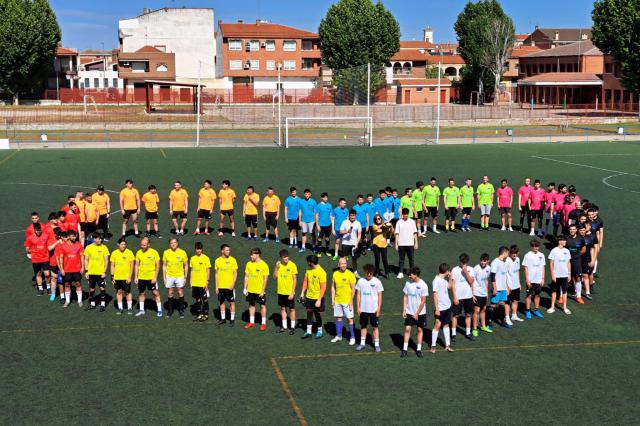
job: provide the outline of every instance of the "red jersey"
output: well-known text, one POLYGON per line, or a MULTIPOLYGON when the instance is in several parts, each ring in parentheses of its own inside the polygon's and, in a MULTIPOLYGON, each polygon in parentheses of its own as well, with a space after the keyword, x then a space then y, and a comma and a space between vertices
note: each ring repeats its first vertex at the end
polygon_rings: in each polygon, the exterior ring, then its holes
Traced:
POLYGON ((58 262, 57 261, 58 257, 62 254, 62 247, 66 244, 62 243, 59 243, 55 248, 53 252, 53 256, 50 257, 50 266, 58 266, 58 262))
POLYGON ((545 206, 545 211, 550 212, 552 204, 556 201, 556 196, 557 192, 554 190, 550 191, 552 192, 547 192, 546 191, 544 200, 545 206))
POLYGON ((504 188, 498 188, 496 192, 498 201, 498 208, 511 208, 511 199, 513 195, 513 190, 508 186, 504 188))
POLYGON ((70 241, 61 245, 62 247, 60 253, 63 257, 63 265, 65 273, 70 272, 81 272, 82 268, 82 264, 83 248, 81 243, 77 241, 74 243, 72 243, 70 241))
POLYGON ((542 210, 544 201, 546 196, 546 192, 543 188, 534 189, 530 193, 530 206, 531 210, 542 210))
POLYGON ((65 214, 69 212, 70 210, 70 208, 68 204, 66 204, 59 210, 61 211, 65 213, 65 214))
POLYGON ((77 232, 79 223, 79 216, 73 212, 69 211, 65 216, 65 222, 64 220, 65 226, 67 231, 74 230, 77 232))
POLYGON ((35 264, 38 263, 44 263, 49 261, 48 240, 48 236, 43 233, 38 237, 35 233, 27 238, 24 244, 24 246, 30 250, 31 258, 31 262, 35 264))
MULTIPOLYGON (((34 229, 34 224, 32 223, 26 228, 25 235, 25 239, 26 239, 35 234, 34 229)), ((43 232, 44 234, 44 229, 43 232)))
POLYGON ((520 197, 520 206, 526 206, 533 190, 533 187, 529 185, 529 186, 524 185, 519 188, 518 193, 520 197))

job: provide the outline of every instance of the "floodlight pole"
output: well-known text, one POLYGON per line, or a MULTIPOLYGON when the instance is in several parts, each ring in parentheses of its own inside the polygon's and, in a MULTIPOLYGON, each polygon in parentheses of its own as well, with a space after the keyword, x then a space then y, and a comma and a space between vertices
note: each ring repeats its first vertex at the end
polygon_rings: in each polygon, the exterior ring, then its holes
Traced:
POLYGON ((372 120, 370 111, 371 91, 371 65, 369 62, 367 65, 367 106, 368 128, 368 137, 369 141, 368 142, 370 147, 372 147, 372 120))
POLYGON ((201 110, 200 112, 201 106, 201 88, 200 84, 201 78, 201 67, 203 61, 199 60, 198 72, 196 92, 197 94, 197 118, 196 141, 196 147, 199 147, 200 143, 200 116, 201 110))
POLYGON ((441 66, 442 62, 439 60, 438 67, 438 73, 437 96, 437 108, 436 131, 436 144, 439 144, 440 134, 440 125, 441 103, 441 66))
POLYGON ((281 63, 278 63, 277 68, 278 73, 277 78, 277 85, 278 107, 278 146, 282 147, 282 119, 281 121, 282 104, 281 100, 282 100, 281 76, 281 67, 282 67, 281 63))

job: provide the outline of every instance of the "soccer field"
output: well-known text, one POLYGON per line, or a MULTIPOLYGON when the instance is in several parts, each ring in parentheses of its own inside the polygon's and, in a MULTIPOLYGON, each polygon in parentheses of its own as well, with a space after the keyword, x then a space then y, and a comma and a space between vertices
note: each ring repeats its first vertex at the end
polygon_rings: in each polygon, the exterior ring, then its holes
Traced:
MULTIPOLYGON (((364 148, 328 148, 279 150, 272 148, 57 150, 6 151, 0 154, 0 191, 3 201, 0 237, 2 292, 0 315, 1 360, 0 424, 205 424, 404 424, 408 423, 637 424, 640 417, 638 391, 640 348, 640 295, 635 264, 640 178, 640 143, 522 144, 364 148), (598 269, 599 277, 594 300, 581 306, 570 300, 571 316, 558 312, 479 336, 473 343, 459 335, 455 353, 437 352, 418 359, 411 349, 406 360, 399 357, 403 328, 401 312, 403 282, 393 275, 383 282, 385 289, 380 325, 382 353, 358 353, 345 342, 329 343, 334 327, 330 307, 324 315, 326 337, 302 342, 300 329, 294 336, 276 334, 277 324, 270 318, 267 331, 243 330, 244 320, 232 328, 177 318, 116 316, 113 306, 103 313, 50 303, 47 297, 37 298, 31 284, 32 271, 22 245, 31 210, 45 216, 65 203, 67 194, 104 185, 111 193, 113 210, 125 178, 132 178, 140 191, 155 183, 161 197, 160 216, 165 238, 151 241, 160 252, 167 247, 169 223, 167 198, 174 180, 181 180, 192 199, 188 230, 193 231, 197 193, 203 179, 211 179, 217 191, 221 179, 229 179, 239 196, 251 184, 262 196, 269 185, 284 199, 290 186, 312 189, 315 197, 326 190, 333 204, 342 196, 352 205, 358 193, 373 193, 389 185, 402 191, 417 181, 437 177, 441 186, 452 176, 460 186, 468 175, 476 186, 487 173, 496 187, 506 177, 516 189, 524 177, 575 185, 580 196, 598 204, 606 226, 606 238, 598 269)), ((457 264, 457 256, 464 251, 470 254, 474 266, 483 251, 495 258, 499 245, 518 244, 523 257, 531 237, 521 232, 501 232, 494 226, 490 232, 431 234, 421 240, 416 262, 429 286, 439 263, 457 264)), ((221 243, 229 243, 242 271, 250 248, 258 245, 271 269, 282 245, 213 235, 206 237, 182 236, 179 241, 191 256, 194 242, 201 240, 213 261, 221 243)), ((267 291, 268 316, 279 317, 273 279, 267 291)), ((428 300, 428 341, 433 321, 431 290, 428 300)), ((301 270, 305 269, 304 254, 290 256, 301 270)), ((239 283, 238 314, 247 309, 239 283)), ((333 260, 322 256, 321 265, 328 271, 335 267, 333 260)), ((121 218, 118 213, 111 218, 112 231, 119 229, 121 218)), ((360 266, 373 261, 372 253, 360 259, 360 266)), ((389 251, 390 263, 397 264, 397 253, 389 251)), ((129 237, 130 248, 137 249, 138 241, 129 237)), ((478 224, 480 214, 475 210, 472 223, 478 224)), ((491 224, 500 222, 495 208, 491 224)), ((281 236, 286 235, 284 223, 280 223, 281 236)), ((305 316, 298 304, 298 319, 305 316)), ((113 250, 115 239, 106 244, 113 250)), ((542 305, 550 302, 545 293, 542 305)))

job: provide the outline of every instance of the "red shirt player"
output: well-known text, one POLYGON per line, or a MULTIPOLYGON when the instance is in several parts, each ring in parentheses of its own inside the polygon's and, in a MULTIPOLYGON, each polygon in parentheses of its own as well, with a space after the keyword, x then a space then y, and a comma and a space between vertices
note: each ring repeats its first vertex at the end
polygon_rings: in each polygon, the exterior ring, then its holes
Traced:
POLYGON ((542 231, 543 208, 543 204, 546 196, 546 191, 541 188, 541 181, 536 179, 534 182, 534 186, 529 195, 529 207, 531 212, 530 235, 533 236, 535 228, 537 223, 539 228, 538 235, 541 235, 542 231))
POLYGON ((78 213, 78 209, 77 205, 72 201, 69 205, 70 209, 65 215, 64 223, 67 231, 74 231, 79 234, 79 221, 80 219, 78 213))
POLYGON ((24 246, 30 256, 35 277, 39 296, 44 295, 44 287, 43 283, 48 275, 49 258, 48 241, 48 235, 43 234, 41 225, 39 223, 35 223, 32 228, 34 233, 26 239, 24 246))
POLYGON ((27 238, 32 235, 34 234, 34 226, 37 222, 39 225, 39 222, 40 218, 38 213, 36 212, 32 212, 31 215, 31 223, 27 228, 25 232, 25 238, 27 238))
POLYGON ((512 221, 511 208, 513 200, 513 190, 509 187, 506 179, 501 180, 501 186, 497 189, 496 193, 498 202, 498 208, 501 215, 502 225, 501 231, 506 231, 507 219, 508 221, 509 231, 513 231, 512 226, 512 221))
POLYGON ((531 215, 529 205, 530 194, 533 189, 531 185, 531 179, 528 177, 526 177, 523 185, 519 188, 518 193, 518 204, 520 215, 520 226, 522 230, 526 216, 528 216, 529 221, 531 221, 531 215))
POLYGON ((81 281, 84 271, 83 260, 83 246, 77 239, 79 234, 75 231, 68 231, 68 241, 61 245, 60 254, 58 258, 58 264, 59 272, 64 276, 65 292, 65 302, 64 307, 68 307, 71 301, 71 285, 75 284, 78 305, 82 307, 82 290, 81 281))

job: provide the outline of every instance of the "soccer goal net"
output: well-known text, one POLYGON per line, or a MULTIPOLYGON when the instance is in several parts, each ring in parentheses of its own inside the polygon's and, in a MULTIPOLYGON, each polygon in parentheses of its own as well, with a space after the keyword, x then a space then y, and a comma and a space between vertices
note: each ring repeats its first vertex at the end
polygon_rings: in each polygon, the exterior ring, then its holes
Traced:
POLYGON ((373 147, 373 121, 371 117, 285 117, 284 122, 284 147, 325 146, 356 146, 373 147))

